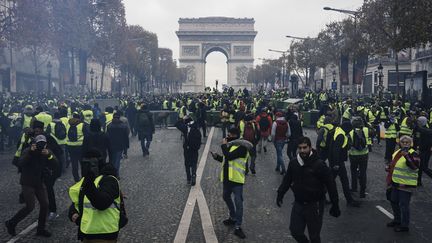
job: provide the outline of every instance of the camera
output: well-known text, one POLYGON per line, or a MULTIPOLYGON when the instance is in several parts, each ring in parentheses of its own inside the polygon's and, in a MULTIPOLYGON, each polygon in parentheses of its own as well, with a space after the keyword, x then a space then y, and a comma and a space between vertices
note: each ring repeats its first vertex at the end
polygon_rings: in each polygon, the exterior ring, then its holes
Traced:
POLYGON ((40 142, 35 143, 36 147, 36 151, 41 152, 42 152, 43 148, 44 150, 46 146, 46 142, 42 141, 38 141, 40 142))

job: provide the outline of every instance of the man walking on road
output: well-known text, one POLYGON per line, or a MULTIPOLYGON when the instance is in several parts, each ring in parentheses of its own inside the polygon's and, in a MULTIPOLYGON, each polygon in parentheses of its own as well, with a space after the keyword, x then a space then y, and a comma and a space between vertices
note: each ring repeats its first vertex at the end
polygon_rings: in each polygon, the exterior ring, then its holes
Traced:
POLYGON ((117 174, 116 173, 117 178, 120 178, 119 173, 120 168, 120 164, 122 157, 124 151, 129 147, 129 143, 128 130, 127 125, 120 120, 120 112, 114 113, 112 122, 108 125, 107 129, 107 133, 110 143, 109 141, 111 151, 110 152, 110 160, 116 170, 117 174))
POLYGON ((294 194, 295 201, 292 208, 290 224, 290 230, 292 235, 297 242, 321 242, 320 237, 320 232, 322 224, 324 210, 325 196, 326 190, 329 193, 332 205, 330 212, 331 217, 340 217, 340 210, 338 204, 338 195, 336 185, 330 169, 327 166, 319 157, 316 151, 312 149, 310 138, 304 137, 298 138, 298 152, 297 157, 290 161, 287 172, 278 190, 277 201, 277 206, 281 207, 284 195, 291 187, 294 194), (308 227, 309 239, 304 234, 306 226, 308 227))
POLYGON ((196 174, 198 159, 198 152, 201 145, 201 134, 199 130, 198 124, 191 119, 187 115, 184 120, 180 120, 176 123, 176 127, 183 133, 184 141, 183 145, 184 153, 184 160, 186 172, 187 179, 187 183, 192 186, 194 186, 196 182, 196 174))
POLYGON ((229 210, 230 217, 223 221, 224 225, 230 226, 234 225, 235 229, 234 234, 243 239, 246 237, 241 227, 243 215, 243 186, 245 182, 245 177, 246 165, 249 155, 248 150, 252 149, 252 144, 242 139, 239 139, 240 135, 239 129, 235 128, 231 128, 228 132, 228 137, 223 139, 221 147, 223 155, 224 156, 211 152, 214 159, 222 162, 221 179, 223 183, 223 198, 229 210), (231 195, 234 194, 234 204, 231 195))
POLYGON ((148 109, 147 110, 147 105, 144 104, 138 112, 137 111, 135 125, 136 130, 138 133, 138 138, 141 142, 141 146, 143 154, 143 156, 149 155, 149 149, 152 139, 152 137, 155 131, 155 128, 152 115, 148 109))

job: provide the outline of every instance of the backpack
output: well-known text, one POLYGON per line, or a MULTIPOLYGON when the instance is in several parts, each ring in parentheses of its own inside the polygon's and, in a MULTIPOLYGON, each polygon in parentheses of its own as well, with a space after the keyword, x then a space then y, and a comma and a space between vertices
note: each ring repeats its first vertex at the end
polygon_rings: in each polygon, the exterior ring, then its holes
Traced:
POLYGON ((78 141, 78 135, 77 126, 75 125, 71 125, 68 131, 67 137, 68 135, 68 139, 70 142, 74 142, 78 141))
POLYGON ((261 118, 259 122, 259 124, 261 131, 267 130, 269 128, 270 124, 270 122, 268 120, 268 116, 264 116, 260 115, 260 119, 261 118))
POLYGON ((254 144, 256 140, 255 137, 255 127, 253 123, 249 122, 248 121, 245 125, 244 129, 243 138, 248 141, 254 144))
POLYGON ((288 122, 284 120, 277 120, 276 123, 276 128, 275 137, 278 138, 286 138, 286 134, 288 129, 288 122))
POLYGON ((149 126, 151 122, 150 121, 149 114, 145 113, 141 113, 138 118, 138 127, 144 127, 149 126))
POLYGON ((367 144, 365 135, 363 129, 357 130, 359 129, 355 129, 353 132, 353 136, 352 147, 356 150, 363 150, 366 148, 367 144))
POLYGON ((54 133, 55 137, 60 140, 61 140, 65 139, 67 134, 66 130, 66 126, 61 122, 55 122, 54 133))

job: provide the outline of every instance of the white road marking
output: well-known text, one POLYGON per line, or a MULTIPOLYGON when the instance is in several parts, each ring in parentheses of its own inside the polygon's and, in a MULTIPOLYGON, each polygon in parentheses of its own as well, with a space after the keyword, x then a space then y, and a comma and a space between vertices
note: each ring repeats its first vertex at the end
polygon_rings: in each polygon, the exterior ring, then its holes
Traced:
POLYGON ((214 133, 214 127, 212 127, 208 136, 207 141, 198 166, 196 176, 196 185, 192 187, 184 209, 183 214, 173 243, 184 243, 186 242, 189 229, 194 209, 197 201, 198 203, 204 236, 207 242, 214 243, 218 242, 211 219, 208 206, 205 199, 200 183, 207 159, 211 143, 212 138, 214 133))
POLYGON ((22 231, 17 235, 8 241, 6 242, 9 243, 13 243, 17 241, 21 238, 27 234, 35 228, 36 228, 38 224, 37 221, 35 222, 34 223, 30 225, 22 231))
POLYGON ((394 218, 393 214, 392 214, 385 209, 381 206, 377 205, 376 208, 388 217, 393 220, 394 218))

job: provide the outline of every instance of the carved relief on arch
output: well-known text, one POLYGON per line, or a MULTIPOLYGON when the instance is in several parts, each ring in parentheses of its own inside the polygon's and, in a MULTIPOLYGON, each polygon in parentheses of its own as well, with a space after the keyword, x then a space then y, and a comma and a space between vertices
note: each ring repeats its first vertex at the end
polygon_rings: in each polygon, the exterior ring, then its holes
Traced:
POLYGON ((229 58, 231 55, 231 44, 229 43, 203 43, 202 46, 202 50, 203 58, 205 58, 207 54, 208 55, 210 51, 217 50, 221 51, 224 54, 229 58))

